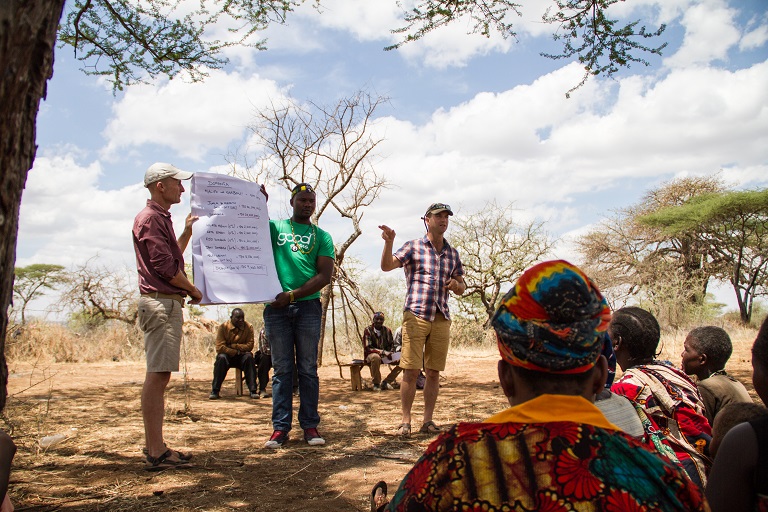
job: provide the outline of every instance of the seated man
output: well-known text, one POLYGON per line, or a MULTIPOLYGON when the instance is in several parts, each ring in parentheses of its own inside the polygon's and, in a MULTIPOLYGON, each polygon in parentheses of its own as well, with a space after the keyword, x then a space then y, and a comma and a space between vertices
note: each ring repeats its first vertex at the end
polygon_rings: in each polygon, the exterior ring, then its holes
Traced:
POLYGON ((593 403, 595 395, 603 389, 607 375, 607 362, 601 351, 610 316, 609 307, 597 288, 579 269, 564 261, 549 261, 537 265, 526 271, 501 303, 492 320, 501 357, 497 367, 501 386, 511 406, 482 423, 460 423, 438 437, 407 475, 387 505, 382 504, 377 492, 386 486, 382 481, 373 490, 372 503, 388 510, 627 510, 698 511, 709 510, 700 490, 679 467, 610 424, 593 403))
POLYGON ((697 386, 705 408, 705 415, 711 426, 717 414, 724 406, 730 403, 752 403, 751 397, 743 384, 726 373, 725 366, 732 353, 732 343, 730 337, 724 329, 716 326, 706 326, 693 329, 686 338, 681 356, 683 369, 687 375, 695 375, 698 379, 697 386))
POLYGON ((257 354, 258 380, 259 398, 266 398, 269 396, 266 391, 266 388, 269 381, 269 372, 272 367, 271 356, 271 351, 268 339, 266 338, 265 329, 262 328, 259 335, 258 350, 257 354))
POLYGON ((403 370, 398 366, 394 367, 382 384, 380 367, 384 358, 386 363, 393 362, 390 364, 399 365, 399 358, 396 362, 391 359, 395 349, 393 337, 391 330, 383 324, 385 319, 383 312, 375 312, 373 318, 372 324, 364 330, 363 337, 364 353, 366 362, 370 364, 370 369, 373 382, 373 387, 375 391, 382 389, 394 389, 394 385, 397 375, 403 370))
POLYGON ((239 308, 232 309, 230 320, 219 326, 216 338, 216 347, 217 357, 214 365, 212 389, 209 399, 214 400, 220 398, 220 389, 229 369, 234 366, 239 368, 244 372, 246 384, 250 392, 250 398, 255 399, 259 398, 256 386, 256 370, 253 356, 251 352, 254 346, 254 335, 253 326, 245 321, 245 316, 243 310, 239 308))

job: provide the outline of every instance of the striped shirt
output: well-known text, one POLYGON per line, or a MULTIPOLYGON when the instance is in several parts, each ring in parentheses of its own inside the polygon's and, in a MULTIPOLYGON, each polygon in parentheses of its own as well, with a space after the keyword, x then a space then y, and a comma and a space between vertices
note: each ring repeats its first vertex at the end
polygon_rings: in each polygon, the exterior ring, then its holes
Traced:
POLYGON ((423 238, 409 241, 394 253, 394 257, 398 259, 404 268, 407 284, 407 293, 404 308, 423 320, 434 321, 438 310, 446 319, 450 319, 448 304, 449 290, 445 287, 450 278, 464 275, 464 271, 457 251, 445 239, 442 250, 438 253, 426 235, 423 238))

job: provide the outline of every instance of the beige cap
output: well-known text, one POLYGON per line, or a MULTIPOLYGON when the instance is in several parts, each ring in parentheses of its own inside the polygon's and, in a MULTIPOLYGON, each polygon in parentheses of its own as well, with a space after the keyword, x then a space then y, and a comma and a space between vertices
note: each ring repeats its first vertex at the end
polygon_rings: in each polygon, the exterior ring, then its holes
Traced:
POLYGON ((185 180, 190 179, 193 175, 193 173, 181 170, 170 164, 159 162, 151 165, 146 171, 144 179, 144 186, 147 187, 151 184, 166 178, 171 177, 181 180, 185 180))

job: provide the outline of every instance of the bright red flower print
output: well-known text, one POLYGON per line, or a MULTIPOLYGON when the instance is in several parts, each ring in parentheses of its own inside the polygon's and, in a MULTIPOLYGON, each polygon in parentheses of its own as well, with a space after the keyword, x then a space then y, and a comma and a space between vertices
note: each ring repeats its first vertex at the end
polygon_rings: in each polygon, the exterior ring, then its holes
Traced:
POLYGON ((603 509, 607 512, 632 512, 649 511, 647 507, 640 504, 629 494, 625 491, 621 490, 616 490, 606 497, 605 508, 603 509))
POLYGON ((429 477, 432 471, 432 464, 430 460, 423 460, 413 467, 405 482, 405 488, 408 494, 421 495, 428 485, 429 477))
POLYGON ((526 424, 514 423, 502 423, 498 424, 494 424, 489 428, 487 430, 488 434, 499 440, 504 439, 508 437, 517 435, 520 432, 524 430, 527 426, 526 424))
POLYGON ((538 501, 536 509, 537 512, 568 512, 573 510, 564 500, 559 498, 554 494, 548 491, 539 493, 537 497, 538 501))
POLYGON ((595 477, 590 471, 589 466, 589 460, 582 460, 576 457, 571 450, 566 450, 559 455, 555 463, 554 474, 557 482, 561 487, 561 494, 564 496, 572 497, 578 500, 589 500, 599 494, 603 487, 602 482, 595 477))
MULTIPOLYGON (((456 431, 456 437, 457 441, 468 443, 472 443, 478 441, 483 436, 486 429, 482 428, 477 428, 480 426, 475 423, 460 423, 455 427, 456 431)), ((483 424, 484 428, 488 424, 483 424)))
POLYGON ((568 445, 574 445, 582 436, 582 429, 580 425, 572 422, 555 422, 547 424, 547 427, 550 431, 552 439, 560 437, 565 439, 568 445))

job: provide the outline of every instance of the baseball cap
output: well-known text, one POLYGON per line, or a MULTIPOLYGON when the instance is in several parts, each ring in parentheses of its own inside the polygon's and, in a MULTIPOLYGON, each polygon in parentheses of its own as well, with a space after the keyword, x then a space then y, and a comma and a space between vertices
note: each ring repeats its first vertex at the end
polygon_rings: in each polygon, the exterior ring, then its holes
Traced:
POLYGON ((444 203, 434 203, 429 206, 424 216, 428 215, 441 212, 446 210, 450 216, 454 215, 449 205, 444 203))
POLYGON ((194 175, 191 172, 183 171, 168 163, 157 162, 151 165, 146 171, 144 179, 144 186, 147 187, 151 184, 166 178, 171 177, 181 180, 185 180, 189 179, 194 175))

